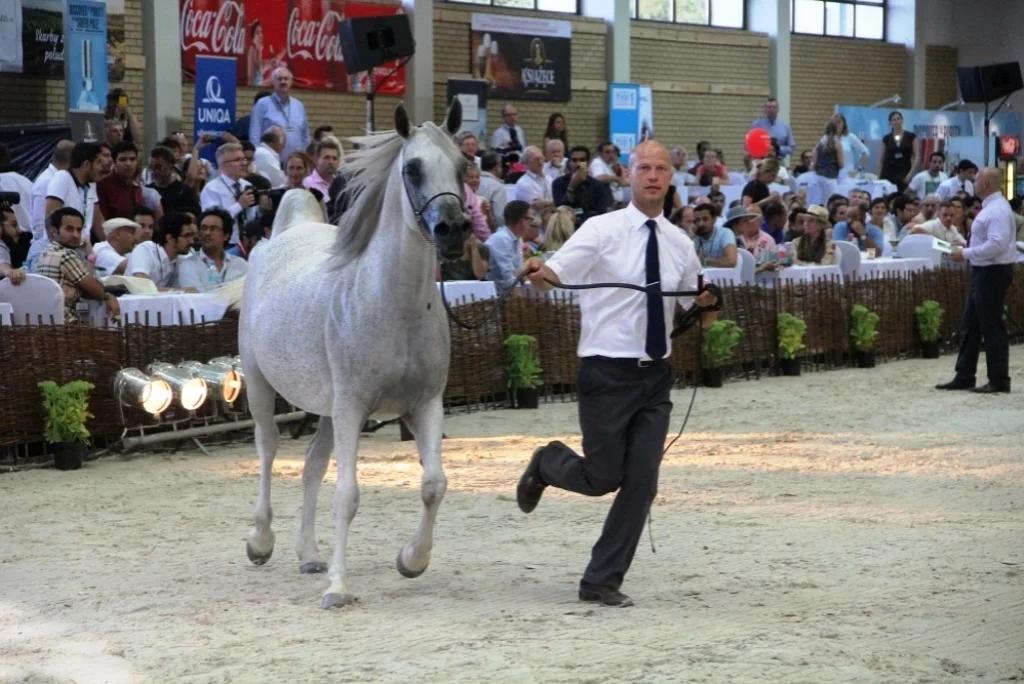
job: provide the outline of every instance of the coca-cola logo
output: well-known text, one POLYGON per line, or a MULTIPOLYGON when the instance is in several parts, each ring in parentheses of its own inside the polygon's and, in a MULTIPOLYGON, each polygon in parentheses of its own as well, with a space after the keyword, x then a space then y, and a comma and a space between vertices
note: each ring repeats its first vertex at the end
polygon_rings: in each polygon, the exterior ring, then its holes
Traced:
POLYGON ((181 45, 183 52, 194 48, 197 52, 227 55, 243 55, 245 50, 245 23, 243 6, 234 0, 225 0, 216 11, 194 9, 193 0, 186 0, 181 12, 181 23, 180 27, 181 45))
POLYGON ((289 15, 287 34, 287 54, 290 60, 299 57, 320 62, 329 61, 340 63, 344 61, 340 40, 339 24, 344 18, 335 11, 328 11, 320 21, 300 19, 298 8, 293 8, 289 15))

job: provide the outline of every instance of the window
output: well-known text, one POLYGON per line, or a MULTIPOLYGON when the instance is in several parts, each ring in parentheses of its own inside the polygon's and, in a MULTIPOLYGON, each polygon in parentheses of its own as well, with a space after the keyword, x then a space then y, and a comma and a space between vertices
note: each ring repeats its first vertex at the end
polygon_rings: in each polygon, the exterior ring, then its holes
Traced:
POLYGON ((885 40, 886 0, 791 0, 792 20, 792 32, 799 33, 879 40, 885 40))
POLYGON ((579 7, 578 0, 451 0, 455 2, 465 3, 483 6, 501 7, 574 14, 579 14, 579 7))
POLYGON ((744 29, 746 25, 746 0, 631 0, 631 17, 636 19, 682 23, 719 27, 744 29))

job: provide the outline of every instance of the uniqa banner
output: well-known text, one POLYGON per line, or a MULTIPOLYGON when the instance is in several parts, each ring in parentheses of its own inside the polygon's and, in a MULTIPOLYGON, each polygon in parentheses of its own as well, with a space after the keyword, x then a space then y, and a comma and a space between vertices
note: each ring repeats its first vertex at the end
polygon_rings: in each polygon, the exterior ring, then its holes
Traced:
POLYGON ((231 130, 236 114, 236 84, 237 64, 234 58, 225 57, 199 56, 196 60, 196 71, 193 128, 196 139, 208 134, 211 138, 219 138, 223 132, 231 130))
MULTIPOLYGON (((187 76, 195 78, 197 57, 204 55, 232 57, 237 60, 237 83, 253 86, 270 86, 272 70, 285 65, 293 72, 295 86, 299 88, 345 92, 366 92, 368 72, 349 73, 346 69, 340 41, 340 25, 346 18, 395 15, 402 12, 401 6, 331 0, 179 0, 180 14, 179 35, 183 70, 187 76)), ((373 69, 380 94, 403 94, 405 89, 405 73, 396 60, 373 69)))
POLYGON ((490 97, 515 100, 540 100, 564 102, 571 99, 571 74, 570 55, 571 23, 566 21, 527 18, 519 16, 479 14, 473 13, 471 20, 471 58, 474 77, 488 80, 490 97))
POLYGON ((107 42, 106 3, 100 0, 65 0, 64 30, 65 34, 65 53, 67 105, 69 110, 88 111, 99 111, 105 109, 108 86, 106 49, 107 42))

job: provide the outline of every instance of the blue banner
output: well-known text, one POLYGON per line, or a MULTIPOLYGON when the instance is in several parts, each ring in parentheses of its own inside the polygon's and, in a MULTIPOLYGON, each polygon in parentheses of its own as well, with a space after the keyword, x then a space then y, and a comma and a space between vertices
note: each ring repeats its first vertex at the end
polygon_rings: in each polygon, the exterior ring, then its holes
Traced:
POLYGON ((211 143, 202 149, 202 156, 214 162, 216 149, 221 140, 222 133, 231 130, 235 121, 236 111, 236 88, 237 70, 236 59, 231 57, 196 56, 196 69, 193 128, 196 141, 205 135, 211 143))
POLYGON ((99 111, 105 109, 108 87, 107 54, 107 29, 106 2, 101 0, 65 0, 64 10, 65 68, 68 110, 99 111))
MULTIPOLYGON (((610 83, 609 88, 609 140, 619 148, 621 164, 628 164, 629 155, 632 149, 641 141, 642 115, 641 109, 642 103, 641 85, 626 83, 610 83)), ((645 128, 650 129, 649 113, 645 128)))

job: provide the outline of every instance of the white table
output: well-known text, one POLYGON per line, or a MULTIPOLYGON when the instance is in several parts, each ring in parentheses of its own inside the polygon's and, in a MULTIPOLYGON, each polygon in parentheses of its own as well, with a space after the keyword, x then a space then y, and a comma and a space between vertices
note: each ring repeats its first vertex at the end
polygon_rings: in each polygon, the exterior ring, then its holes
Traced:
MULTIPOLYGON (((497 298, 497 293, 493 282, 489 281, 445 281, 443 295, 451 305, 465 304, 474 300, 478 301, 497 298)), ((440 292, 441 285, 440 281, 437 285, 440 292)))
POLYGON ((216 321, 222 319, 227 308, 226 303, 213 293, 160 293, 155 295, 124 295, 118 298, 122 324, 142 324, 151 326, 187 325, 216 321))
POLYGON ((929 269, 933 267, 932 260, 924 258, 905 258, 879 257, 874 259, 862 258, 858 272, 858 276, 862 278, 875 277, 886 274, 912 273, 929 269))
POLYGON ((716 284, 721 284, 737 286, 742 285, 742 278, 738 267, 729 268, 723 267, 706 267, 704 270, 704 276, 705 280, 716 284))
POLYGON ((819 280, 829 280, 833 278, 842 280, 841 269, 836 265, 792 265, 776 271, 763 271, 756 274, 757 284, 769 287, 774 287, 776 283, 784 283, 788 282, 807 283, 819 280))
POLYGON ((4 302, 0 302, 0 325, 5 326, 13 326, 13 307, 10 303, 4 302))

